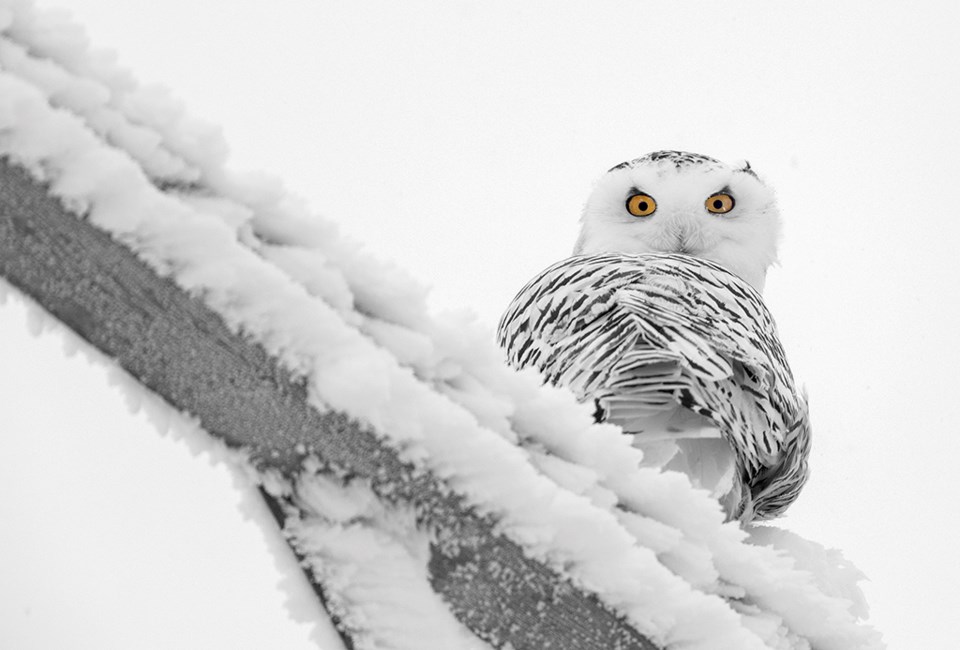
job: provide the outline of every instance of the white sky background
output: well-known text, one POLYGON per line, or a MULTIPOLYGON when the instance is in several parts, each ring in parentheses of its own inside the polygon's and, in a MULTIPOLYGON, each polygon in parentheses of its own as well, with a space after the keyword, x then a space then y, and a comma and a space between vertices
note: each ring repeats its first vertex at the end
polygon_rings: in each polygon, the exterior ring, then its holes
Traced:
MULTIPOLYGON (((893 2, 534 2, 244 1, 44 0, 43 6, 68 6, 99 46, 115 50, 141 81, 168 85, 196 115, 223 126, 236 168, 269 170, 349 234, 433 286, 436 308, 471 308, 493 328, 501 310, 531 275, 571 251, 580 208, 595 178, 616 163, 662 147, 695 151, 730 161, 745 157, 778 191, 786 225, 781 268, 773 270, 766 293, 794 368, 809 390, 815 428, 812 481, 782 525, 842 551, 873 579, 866 587, 874 618, 892 648, 955 648, 950 622, 960 605, 958 432, 957 393, 960 270, 957 178, 960 4, 947 0, 909 7, 893 2)), ((0 308, 0 383, 6 427, 0 527, 0 630, 45 630, 15 648, 309 647, 310 626, 290 622, 262 533, 238 514, 239 497, 228 476, 125 412, 122 396, 80 357, 66 358, 56 337, 30 338, 19 307, 0 308), (173 628, 170 639, 150 626, 173 628)))

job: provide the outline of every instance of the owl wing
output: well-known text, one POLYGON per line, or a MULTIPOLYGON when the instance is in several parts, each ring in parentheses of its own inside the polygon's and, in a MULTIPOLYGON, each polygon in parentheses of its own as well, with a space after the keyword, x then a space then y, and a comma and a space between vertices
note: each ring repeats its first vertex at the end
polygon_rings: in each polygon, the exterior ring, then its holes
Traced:
MULTIPOLYGON (((550 383, 568 386, 582 400, 595 399, 607 418, 620 424, 656 422, 658 413, 674 412, 701 417, 717 427, 737 456, 742 480, 754 497, 752 507, 757 516, 768 516, 761 499, 772 497, 786 461, 796 465, 789 480, 802 483, 806 475, 806 455, 795 440, 801 430, 807 433, 805 400, 798 398, 772 319, 760 297, 749 285, 715 264, 695 258, 671 254, 644 255, 604 254, 570 258, 550 267, 521 290, 502 318, 497 337, 514 367, 536 367, 550 383)), ((778 491, 776 499, 779 506, 785 498, 778 491)))

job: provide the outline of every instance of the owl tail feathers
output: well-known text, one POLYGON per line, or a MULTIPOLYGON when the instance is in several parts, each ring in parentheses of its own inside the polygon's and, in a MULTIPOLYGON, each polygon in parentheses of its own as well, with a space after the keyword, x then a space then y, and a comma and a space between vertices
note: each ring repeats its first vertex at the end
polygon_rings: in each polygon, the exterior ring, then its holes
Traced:
POLYGON ((729 519, 735 518, 742 509, 742 487, 739 479, 736 456, 716 425, 705 417, 677 406, 675 402, 661 406, 650 395, 620 394, 597 400, 598 418, 620 426, 625 432, 634 436, 632 445, 644 452, 641 466, 681 472, 689 477, 693 485, 706 490, 721 503, 729 519))
POLYGON ((665 470, 679 471, 685 473, 690 479, 693 485, 709 491, 711 497, 718 501, 728 521, 744 517, 745 508, 750 509, 750 503, 744 503, 744 495, 749 502, 749 493, 745 493, 743 484, 739 477, 738 463, 736 456, 725 439, 721 438, 680 439, 676 444, 678 450, 675 456, 664 466, 665 470))
MULTIPOLYGON (((678 452, 663 469, 680 471, 688 475, 694 485, 710 491, 712 497, 723 501, 735 491, 734 486, 740 484, 735 479, 737 475, 737 465, 735 456, 730 449, 729 444, 723 438, 702 438, 677 440, 678 452)), ((740 498, 736 495, 735 500, 738 506, 740 498)))
MULTIPOLYGON (((622 406, 616 417, 608 417, 607 421, 621 426, 625 432, 634 434, 633 446, 643 451, 642 466, 682 472, 687 475, 695 486, 708 490, 714 498, 720 499, 732 491, 735 484, 739 486, 737 475, 737 463, 735 455, 717 427, 705 418, 685 410, 665 411, 656 414, 628 413, 622 406)), ((734 501, 739 504, 739 496, 734 501)))
POLYGON ((742 499, 743 495, 741 482, 738 478, 737 461, 726 440, 718 436, 646 439, 646 434, 635 435, 633 446, 643 450, 641 466, 681 472, 687 475, 694 486, 707 490, 714 499, 718 500, 728 519, 738 518, 743 509, 742 499))

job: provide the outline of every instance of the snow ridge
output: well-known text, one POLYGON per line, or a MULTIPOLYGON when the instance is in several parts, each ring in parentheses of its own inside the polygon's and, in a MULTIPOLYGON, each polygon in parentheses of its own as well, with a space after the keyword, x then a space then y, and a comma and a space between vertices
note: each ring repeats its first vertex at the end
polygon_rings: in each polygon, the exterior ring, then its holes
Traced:
MULTIPOLYGON (((155 270, 206 301, 234 329, 252 337, 308 383, 310 401, 318 408, 338 409, 371 426, 408 461, 430 469, 482 510, 499 517, 504 535, 628 617, 644 634, 667 648, 881 648, 880 635, 858 620, 866 615, 856 571, 836 553, 776 529, 747 529, 724 521, 718 505, 681 475, 637 468, 641 455, 614 426, 593 424, 591 414, 565 390, 542 386, 536 374, 507 369, 490 330, 468 314, 431 315, 426 308, 426 290, 399 270, 370 257, 271 179, 226 170, 227 147, 217 129, 195 122, 162 89, 143 88, 109 56, 91 51, 82 30, 63 16, 37 13, 29 0, 0 0, 0 154, 27 168, 76 213, 128 245, 155 270)), ((423 639, 411 639, 396 611, 396 584, 414 585, 419 596, 408 601, 450 647, 481 648, 439 603, 426 582, 423 536, 403 513, 386 512, 361 485, 343 485, 309 471, 291 489, 303 514, 289 521, 289 532, 316 572, 334 585, 334 603, 349 627, 366 631, 367 647, 423 647, 423 639), (396 582, 373 583, 378 575, 396 582)))

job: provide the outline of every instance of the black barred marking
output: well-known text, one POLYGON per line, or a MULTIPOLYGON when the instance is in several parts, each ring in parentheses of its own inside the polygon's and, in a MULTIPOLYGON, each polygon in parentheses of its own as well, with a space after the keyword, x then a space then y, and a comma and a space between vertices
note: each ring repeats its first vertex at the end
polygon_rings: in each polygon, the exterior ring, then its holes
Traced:
MULTIPOLYGON (((550 382, 568 386, 582 399, 596 400, 598 412, 609 417, 614 400, 629 411, 656 413, 677 404, 714 422, 735 450, 745 488, 745 496, 759 520, 780 514, 796 497, 806 478, 810 434, 805 401, 797 392, 773 320, 757 291, 713 262, 676 254, 636 255, 607 253, 566 259, 549 267, 524 287, 505 312, 497 334, 511 364, 520 367, 536 366, 550 382)), ((681 160, 671 152, 656 152, 650 160, 681 160)))
POLYGON ((584 303, 590 298, 590 294, 586 293, 582 293, 573 303, 570 308, 571 312, 576 313, 582 308, 584 303))
POLYGON ((551 310, 545 310, 541 312, 539 317, 533 325, 533 330, 540 330, 545 320, 549 322, 556 322, 563 309, 563 304, 558 302, 551 310))
POLYGON ((736 171, 748 174, 759 180, 759 178, 755 171, 751 167, 749 161, 744 161, 744 166, 736 171))
MULTIPOLYGON (((718 160, 701 154, 672 150, 662 150, 649 153, 635 159, 623 162, 611 168, 607 173, 617 170, 636 167, 646 164, 654 163, 659 164, 672 163, 676 169, 694 165, 724 165, 718 160)), ((749 166, 742 171, 753 173, 749 166)))
POLYGON ((516 354, 516 357, 519 361, 523 359, 526 352, 534 342, 534 338, 526 338, 522 343, 519 349, 516 354))
POLYGON ((517 327, 511 336, 508 345, 508 347, 512 348, 516 342, 517 338, 524 334, 528 332, 529 328, 529 321, 524 321, 519 323, 518 323, 517 327))
POLYGON ((605 411, 601 405, 600 400, 595 399, 594 402, 595 407, 594 416, 594 421, 599 423, 603 421, 605 417, 605 411))

